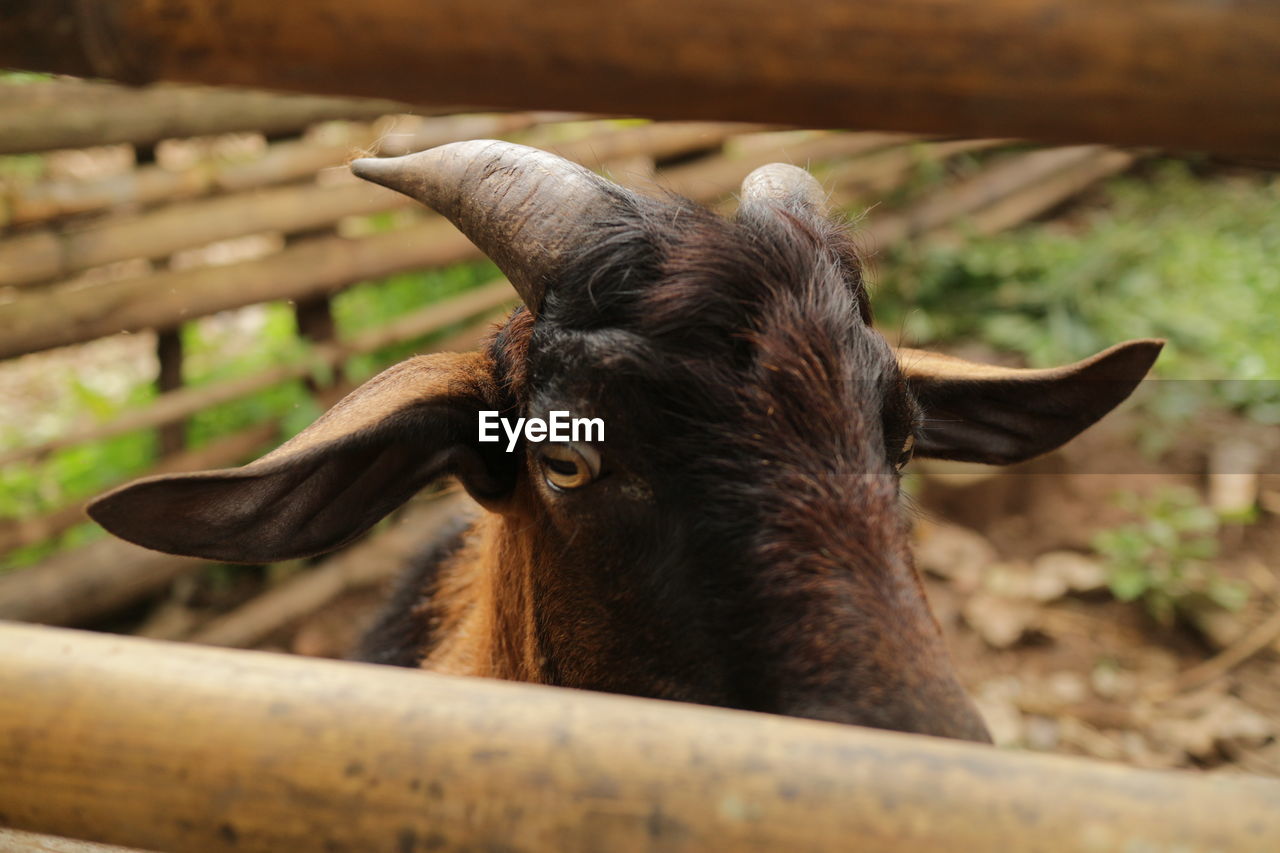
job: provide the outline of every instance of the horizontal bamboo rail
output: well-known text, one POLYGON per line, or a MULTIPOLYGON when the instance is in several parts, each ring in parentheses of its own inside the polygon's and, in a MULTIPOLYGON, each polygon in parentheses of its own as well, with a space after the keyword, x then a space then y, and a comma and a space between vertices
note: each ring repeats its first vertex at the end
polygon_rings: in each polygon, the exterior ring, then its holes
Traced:
POLYGON ((1135 155, 1123 151, 1102 150, 1082 162, 1071 165, 1039 182, 1018 190, 964 218, 959 226, 941 230, 929 235, 930 242, 956 241, 963 235, 991 235, 1039 216, 1081 193, 1099 181, 1129 169, 1137 161, 1135 155))
POLYGON ((431 216, 416 224, 390 232, 355 238, 333 236, 304 241, 264 258, 232 264, 164 272, 82 288, 57 287, 26 293, 0 306, 0 358, 91 340, 116 333, 154 328, 264 301, 305 298, 334 292, 359 281, 415 269, 445 266, 481 257, 480 252, 443 218, 431 216))
POLYGON ((209 565, 206 561, 152 551, 112 537, 105 537, 78 548, 61 552, 37 565, 0 575, 0 619, 56 625, 87 625, 101 615, 114 612, 163 589, 174 579, 209 565))
POLYGON ((587 7, 577 0, 494 0, 478 5, 470 0, 365 0, 295 0, 286 4, 233 0, 212 5, 201 0, 18 0, 9 4, 0 38, 0 65, 136 81, 175 80, 510 108, 565 109, 683 119, 732 119, 786 124, 1168 146, 1271 155, 1280 148, 1280 7, 1272 3, 1187 0, 895 0, 795 0, 781 16, 775 0, 690 0, 678 4, 632 0, 587 7))
POLYGON ((699 161, 664 169, 656 176, 655 183, 667 190, 700 202, 710 202, 737 191, 743 178, 756 168, 779 160, 804 166, 860 156, 915 140, 912 136, 901 134, 867 133, 825 133, 812 138, 796 142, 780 140, 766 133, 765 139, 753 145, 750 138, 741 140, 742 151, 722 153, 699 161))
POLYGON ((985 208, 1020 190, 1044 180, 1066 169, 1087 162, 1105 150, 1100 146, 1072 146, 1074 147, 1044 149, 1010 157, 955 185, 941 189, 902 213, 879 217, 862 231, 862 240, 877 246, 884 246, 912 239, 985 208))
POLYGON ((151 403, 133 408, 110 420, 82 427, 42 443, 0 452, 0 466, 39 458, 58 450, 139 430, 175 423, 212 406, 222 404, 292 380, 307 377, 319 370, 335 368, 352 356, 370 353, 388 346, 426 336, 515 302, 518 298, 508 282, 504 279, 495 281, 397 319, 383 326, 359 334, 346 341, 322 343, 314 347, 305 362, 275 366, 249 375, 206 385, 184 387, 159 396, 151 403))
POLYGON ((154 164, 137 167, 128 173, 90 180, 59 179, 8 188, 8 196, 0 199, 0 223, 26 224, 129 205, 149 205, 164 201, 181 201, 210 194, 242 191, 312 178, 318 170, 344 165, 356 150, 385 154, 404 153, 464 139, 504 136, 544 121, 561 118, 560 114, 510 113, 503 114, 442 116, 399 121, 388 129, 374 124, 351 127, 340 143, 302 138, 270 143, 262 155, 248 161, 200 162, 184 169, 172 169, 154 164))
POLYGON ((913 169, 926 162, 938 163, 963 154, 980 152, 1005 147, 1014 143, 1010 140, 950 140, 898 146, 838 163, 819 173, 822 184, 832 192, 833 196, 850 195, 865 198, 870 195, 886 193, 901 185, 913 169))
POLYGON ((106 83, 79 81, 52 81, 0 88, 0 154, 22 153, 123 143, 148 144, 164 139, 249 131, 270 134, 296 132, 318 122, 333 120, 367 120, 394 113, 415 112, 413 107, 383 99, 310 97, 187 86, 157 86, 142 90, 106 83))
POLYGON ((310 231, 332 225, 343 217, 370 214, 408 206, 411 199, 370 183, 352 181, 334 185, 313 184, 261 190, 200 201, 172 204, 139 216, 115 218, 88 228, 64 231, 44 230, 18 235, 0 242, 0 286, 20 286, 66 277, 90 268, 133 258, 160 259, 182 250, 232 238, 267 232, 287 234, 310 231))
MULTIPOLYGON (((203 561, 161 554, 119 540, 107 539, 57 554, 38 564, 0 575, 0 619, 74 626, 89 624, 165 587, 173 579, 208 564, 203 561)), ((148 474, 229 466, 243 461, 256 452, 265 450, 280 428, 276 422, 265 422, 221 439, 205 447, 166 458, 148 474)), ((433 315, 426 311, 410 315, 355 339, 365 352, 401 342, 453 325, 445 320, 464 313, 462 306, 442 305, 433 315)), ((5 534, 15 537, 51 529, 53 534, 77 522, 87 521, 81 502, 43 517, 18 523, 5 534)), ((475 348, 499 315, 488 315, 435 343, 429 351, 462 351, 475 348)), ((341 383, 318 395, 321 406, 328 407, 354 388, 351 383, 341 383)), ((499 301, 506 303, 515 296, 508 288, 499 301)), ((389 564, 372 570, 395 571, 399 564, 389 564)), ((169 410, 173 420, 181 418, 169 410)))
POLYGON ((1055 756, 1012 753, 976 745, 765 715, 519 684, 11 624, 0 626, 0 742, 18 746, 0 751, 0 821, 14 828, 162 850, 203 851, 607 850, 748 851, 859 849, 863 853, 974 850, 1101 851, 1144 850, 1272 850, 1280 846, 1280 782, 1242 776, 1154 772, 1055 756))

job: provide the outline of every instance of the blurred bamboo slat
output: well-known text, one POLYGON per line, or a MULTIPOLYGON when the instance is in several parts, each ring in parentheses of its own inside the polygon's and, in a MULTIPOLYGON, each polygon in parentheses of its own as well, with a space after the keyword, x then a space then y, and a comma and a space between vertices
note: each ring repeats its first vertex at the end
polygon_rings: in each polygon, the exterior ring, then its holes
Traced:
POLYGON ((0 203, 0 224, 6 215, 10 224, 25 224, 122 206, 155 204, 164 201, 180 201, 214 193, 242 191, 309 178, 320 170, 344 165, 354 152, 401 153, 464 139, 506 135, 544 121, 563 119, 560 115, 532 113, 508 113, 404 118, 387 127, 364 125, 349 128, 338 142, 315 139, 293 139, 269 143, 261 156, 249 160, 205 161, 178 170, 156 165, 143 165, 125 174, 84 181, 60 179, 10 187, 0 203))
POLYGON ((458 491, 444 496, 411 504, 386 531, 377 533, 313 567, 300 572, 234 610, 215 619, 188 638, 190 642, 227 647, 251 647, 324 607, 346 593, 378 586, 388 581, 403 569, 406 561, 416 549, 423 547, 442 526, 464 513, 475 513, 479 510, 458 491))
POLYGON ((845 205, 852 201, 890 192, 908 179, 912 171, 924 163, 941 163, 963 154, 977 153, 1011 145, 1012 140, 947 140, 943 141, 921 141, 916 143, 891 147, 867 155, 838 162, 820 173, 820 178, 838 204, 845 205))
POLYGON ((664 189, 700 202, 710 202, 737 191, 744 177, 755 168, 777 161, 789 162, 806 168, 813 164, 855 157, 912 141, 918 137, 902 134, 868 133, 822 133, 813 137, 793 140, 787 134, 773 135, 765 134, 752 145, 750 137, 739 141, 743 150, 723 153, 697 161, 660 170, 655 182, 664 189))
POLYGON ((24 153, 122 143, 149 144, 165 139, 249 131, 271 135, 298 131, 312 124, 333 120, 367 120, 393 113, 420 112, 413 107, 383 99, 316 97, 194 86, 159 85, 141 89, 100 82, 78 81, 52 81, 0 87, 0 154, 24 153))
POLYGON ((351 357, 431 334, 491 312, 501 306, 514 303, 518 298, 508 282, 497 280, 354 336, 349 341, 325 343, 313 348, 304 362, 276 366, 252 374, 207 385, 183 388, 161 396, 149 404, 131 409, 112 420, 75 429, 62 436, 40 444, 11 449, 0 454, 0 466, 40 457, 54 451, 143 429, 157 427, 188 417, 200 411, 291 380, 305 377, 320 369, 331 369, 351 357))
POLYGON ((625 0, 589 7, 576 0, 493 0, 479 5, 471 0, 365 0, 309 0, 282 6, 254 0, 227 0, 212 6, 202 0, 97 0, 52 4, 42 0, 14 0, 0 35, 0 66, 141 81, 171 80, 522 109, 563 109, 675 119, 710 119, 1075 142, 1156 145, 1268 156, 1280 149, 1280 6, 1269 2, 1203 2, 1196 0, 898 0, 891 2, 792 0, 783 16, 774 0, 625 0))
POLYGON ((162 589, 175 578, 208 565, 205 561, 159 553, 109 537, 96 540, 88 545, 63 552, 37 565, 0 575, 0 619, 56 625, 77 625, 87 623, 103 614, 116 611, 162 589))
POLYGON ((330 226, 343 217, 377 213, 410 205, 411 199, 371 183, 353 181, 331 186, 314 184, 253 191, 199 201, 171 204, 150 213, 110 220, 93 227, 62 232, 46 230, 19 235, 0 242, 0 286, 21 285, 66 277, 93 267, 135 258, 154 259, 166 257, 184 249, 263 232, 290 234, 330 226))
POLYGON ((611 162, 643 156, 662 159, 699 149, 717 148, 728 140, 762 131, 766 126, 728 122, 660 122, 609 130, 569 141, 540 140, 535 131, 526 142, 593 169, 598 169, 611 162))
POLYGON ((876 246, 886 246, 912 239, 960 218, 974 213, 1068 168, 1087 162, 1105 150, 1102 146, 1074 146, 1038 150, 1010 157, 985 168, 976 175, 957 184, 941 188, 904 212, 880 217, 869 223, 862 233, 862 239, 876 246))
POLYGON ((86 341, 121 332, 134 332, 265 301, 299 299, 339 290, 360 281, 415 269, 446 266, 482 257, 477 249, 443 218, 434 216, 399 230, 360 238, 328 237, 303 242, 261 259, 219 266, 164 272, 82 288, 57 287, 25 294, 0 305, 0 358, 86 341))
MULTIPOLYGON (((159 590, 175 578, 208 564, 204 561, 159 554, 119 540, 105 539, 55 555, 39 564, 0 575, 0 618, 60 625, 80 625, 120 609, 159 590)), ((223 467, 238 463, 266 448, 279 431, 279 423, 271 420, 219 440, 203 448, 168 457, 147 475, 223 467)), ((421 312, 365 334, 358 341, 364 352, 454 324, 448 309, 421 312)), ((433 346, 431 351, 450 351, 474 348, 495 318, 491 315, 470 324, 433 346)), ((82 502, 33 522, 48 528, 57 522, 67 526, 85 520, 82 502)), ((319 401, 327 407, 355 387, 347 382, 326 390, 319 401)), ((515 295, 505 280, 487 288, 496 292, 502 284, 501 302, 510 302, 515 295)), ((465 309, 455 305, 453 316, 465 319, 475 314, 460 316, 465 309)))
POLYGON ((1043 214, 1078 195, 1100 181, 1129 169, 1138 158, 1129 152, 1104 149, 1080 162, 1072 164, 1040 181, 1008 195, 964 218, 961 227, 946 228, 930 235, 930 240, 936 242, 944 241, 958 242, 962 235, 991 235, 1025 222, 1043 214))

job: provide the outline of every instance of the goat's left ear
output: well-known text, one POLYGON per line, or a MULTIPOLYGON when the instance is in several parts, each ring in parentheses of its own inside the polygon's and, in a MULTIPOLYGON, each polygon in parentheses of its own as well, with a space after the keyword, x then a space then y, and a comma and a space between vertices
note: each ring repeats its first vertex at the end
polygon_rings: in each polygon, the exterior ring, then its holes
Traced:
POLYGON ((117 536, 155 550, 228 562, 264 562, 308 556, 337 548, 358 536, 428 483, 445 475, 456 474, 472 495, 482 500, 496 500, 508 491, 515 468, 489 445, 478 444, 478 411, 500 409, 490 358, 483 353, 421 355, 396 365, 357 388, 304 431, 259 460, 240 468, 144 478, 109 492, 89 505, 89 515, 117 536))
POLYGON ((919 350, 900 348, 897 353, 905 378, 924 410, 925 424, 913 448, 916 456, 999 464, 1016 463, 1055 449, 1089 427, 1130 395, 1155 361, 1165 342, 1147 339, 1121 343, 1076 364, 1050 369, 1019 369, 991 366, 919 350))

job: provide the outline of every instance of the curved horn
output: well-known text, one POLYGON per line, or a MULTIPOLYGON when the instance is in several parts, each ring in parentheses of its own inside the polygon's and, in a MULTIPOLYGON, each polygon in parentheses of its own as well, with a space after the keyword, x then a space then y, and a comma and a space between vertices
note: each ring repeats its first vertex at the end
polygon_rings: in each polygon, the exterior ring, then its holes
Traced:
POLYGON ((818 181, 804 169, 784 163, 774 163, 759 167, 746 176, 741 186, 741 201, 743 205, 762 202, 770 202, 791 208, 805 209, 817 215, 826 215, 827 195, 818 181))
POLYGON ((580 166, 555 155, 525 146, 495 140, 477 140, 448 144, 402 157, 357 159, 350 164, 355 175, 410 196, 445 216, 501 268, 530 309, 537 313, 549 282, 557 277, 570 250, 588 240, 598 224, 614 215, 626 192, 580 166))

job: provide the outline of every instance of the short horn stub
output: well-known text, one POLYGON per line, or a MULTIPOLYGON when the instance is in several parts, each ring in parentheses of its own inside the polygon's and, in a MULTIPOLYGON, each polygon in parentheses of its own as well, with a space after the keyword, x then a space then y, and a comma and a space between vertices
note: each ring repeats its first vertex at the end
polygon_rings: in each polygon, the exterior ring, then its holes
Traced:
POLYGON ((773 163, 755 169, 742 181, 740 197, 743 205, 768 202, 792 208, 806 209, 815 214, 824 215, 827 207, 827 195, 818 181, 805 170, 797 166, 781 163, 773 163))

